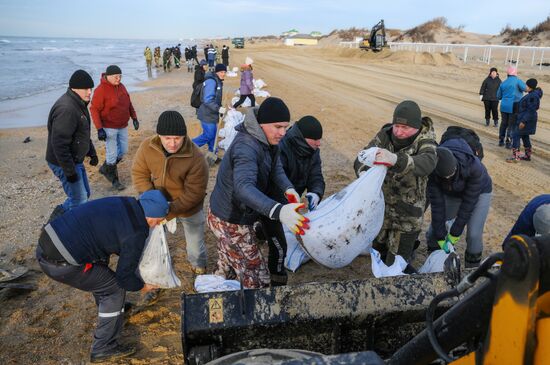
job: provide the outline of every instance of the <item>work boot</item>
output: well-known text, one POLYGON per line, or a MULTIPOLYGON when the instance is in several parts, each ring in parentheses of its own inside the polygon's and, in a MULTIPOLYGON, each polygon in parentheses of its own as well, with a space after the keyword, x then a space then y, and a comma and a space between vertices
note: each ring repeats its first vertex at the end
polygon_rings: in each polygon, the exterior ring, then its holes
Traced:
POLYGON ((519 149, 513 148, 512 149, 512 156, 506 159, 506 162, 511 163, 516 163, 520 161, 519 153, 519 149))
POLYGON ((93 363, 105 362, 114 360, 129 356, 136 352, 136 348, 131 345, 120 345, 120 344, 115 347, 109 350, 104 351, 91 354, 90 362, 93 363))
POLYGON ((112 182, 112 179, 109 174, 108 163, 107 165, 106 161, 100 166, 99 171, 100 173, 105 176, 106 179, 110 182, 112 182))
POLYGON ((531 161, 532 148, 525 148, 525 154, 520 156, 519 158, 524 161, 531 161))
POLYGON ((465 254, 465 268, 474 268, 478 267, 481 261, 482 253, 473 254, 466 251, 465 254))
POLYGON ((500 147, 504 146, 504 140, 503 139, 499 139, 498 147, 499 146, 500 147))
POLYGON ((119 180, 118 174, 117 165, 109 165, 112 170, 112 175, 113 179, 112 182, 112 187, 115 189, 120 191, 125 189, 126 188, 119 180))
POLYGON ((499 121, 498 120, 494 120, 494 127, 498 127, 499 123, 499 121))
POLYGON ((505 143, 505 147, 506 149, 510 149, 511 147, 511 140, 508 138, 507 138, 505 143))
POLYGON ((161 293, 161 289, 155 289, 147 291, 143 294, 142 295, 138 302, 138 307, 144 307, 152 305, 158 302, 161 293))
POLYGON ((490 119, 486 119, 485 122, 487 127, 488 126, 490 125, 490 119))

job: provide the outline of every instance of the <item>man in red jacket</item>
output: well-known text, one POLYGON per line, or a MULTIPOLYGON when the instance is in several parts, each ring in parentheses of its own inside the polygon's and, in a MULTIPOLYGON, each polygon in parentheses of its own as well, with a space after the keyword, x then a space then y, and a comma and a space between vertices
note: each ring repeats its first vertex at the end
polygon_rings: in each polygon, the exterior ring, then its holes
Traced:
POLYGON ((113 188, 120 190, 126 189, 124 185, 120 183, 117 169, 117 165, 128 150, 128 119, 132 118, 135 130, 139 129, 139 124, 136 113, 131 102, 130 97, 125 87, 121 82, 121 69, 115 65, 110 65, 102 75, 100 84, 96 89, 93 96, 90 109, 93 122, 98 131, 98 139, 106 142, 106 160, 99 170, 112 184, 113 188))

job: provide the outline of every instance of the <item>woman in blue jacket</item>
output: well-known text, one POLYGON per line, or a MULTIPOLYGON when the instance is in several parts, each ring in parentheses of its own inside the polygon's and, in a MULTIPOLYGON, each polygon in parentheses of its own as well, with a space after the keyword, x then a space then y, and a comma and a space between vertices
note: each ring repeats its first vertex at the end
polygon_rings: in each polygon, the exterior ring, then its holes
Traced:
POLYGON ((497 97, 501 102, 501 112, 502 120, 499 132, 499 146, 504 146, 507 148, 511 148, 511 142, 510 137, 512 128, 515 123, 520 101, 526 88, 525 83, 517 77, 517 68, 513 67, 509 67, 507 71, 508 77, 499 87, 497 93, 497 97))

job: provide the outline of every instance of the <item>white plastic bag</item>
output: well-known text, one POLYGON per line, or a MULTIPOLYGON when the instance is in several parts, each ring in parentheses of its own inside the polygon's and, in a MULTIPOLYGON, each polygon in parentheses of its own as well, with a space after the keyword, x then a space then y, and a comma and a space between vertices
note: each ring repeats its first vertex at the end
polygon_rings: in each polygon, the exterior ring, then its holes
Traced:
POLYGON ((427 273, 444 272, 444 265, 451 252, 455 252, 454 247, 450 244, 450 252, 446 254, 443 249, 436 250, 431 253, 427 258, 424 264, 419 268, 418 273, 427 273))
POLYGON ((393 276, 406 275, 403 271, 407 266, 407 263, 401 255, 397 255, 394 262, 391 266, 387 266, 382 260, 379 252, 376 249, 372 248, 370 249, 371 257, 371 267, 373 274, 376 278, 393 276))
POLYGON ((370 245, 381 229, 384 218, 384 198, 381 188, 388 168, 382 166, 375 166, 364 173, 357 179, 340 192, 329 197, 321 202, 315 210, 304 215, 310 219, 309 228, 301 238, 301 245, 311 258, 322 265, 332 268, 340 268, 349 264, 370 245))
POLYGON ((177 226, 177 222, 176 218, 174 218, 169 221, 165 223, 167 230, 172 234, 174 234, 176 232, 177 226))
POLYGON ((238 75, 238 73, 233 71, 227 71, 226 73, 226 77, 237 77, 238 75))
POLYGON ((269 92, 268 91, 262 90, 255 88, 253 91, 253 95, 254 93, 255 97, 262 97, 266 98, 271 96, 269 92))
POLYGON ((365 150, 362 150, 359 152, 357 157, 359 162, 369 167, 373 167, 376 156, 376 154, 378 151, 378 147, 372 147, 365 150))
POLYGON ((247 56, 245 59, 245 64, 250 65, 252 65, 254 61, 253 60, 253 59, 247 56))
POLYGON ((285 236, 287 243, 287 254, 285 258, 285 267, 290 271, 294 272, 304 263, 310 260, 310 258, 307 254, 301 247, 297 240, 295 235, 287 228, 283 226, 285 236))
POLYGON ((234 109, 229 109, 226 114, 224 118, 224 127, 219 130, 218 135, 224 139, 218 142, 218 146, 223 149, 227 151, 237 133, 235 129, 236 126, 244 121, 245 115, 242 113, 234 109))
POLYGON ((205 275, 198 275, 195 280, 194 287, 196 292, 200 293, 209 292, 232 291, 236 290, 240 290, 240 283, 235 280, 227 280, 223 277, 218 275, 212 275, 209 274, 205 275))
POLYGON ((163 288, 172 288, 180 286, 181 282, 173 270, 171 259, 163 225, 158 225, 151 229, 138 267, 139 273, 142 279, 145 283, 154 285, 163 288))
POLYGON ((255 89, 261 89, 268 85, 261 79, 253 79, 253 84, 255 89))

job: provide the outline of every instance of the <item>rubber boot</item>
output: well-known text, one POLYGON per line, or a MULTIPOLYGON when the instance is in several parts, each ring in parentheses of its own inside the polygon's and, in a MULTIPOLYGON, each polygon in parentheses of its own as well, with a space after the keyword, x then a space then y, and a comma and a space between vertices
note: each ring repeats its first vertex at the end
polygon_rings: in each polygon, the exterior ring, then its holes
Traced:
POLYGON ((482 253, 473 254, 467 251, 465 253, 465 267, 468 268, 473 268, 478 267, 481 261, 482 253))
POLYGON ((494 120, 494 127, 498 127, 499 123, 498 119, 496 120, 494 120))
POLYGON ((488 126, 490 125, 490 119, 486 119, 485 122, 487 127, 488 126))
POLYGON ((520 161, 519 153, 519 149, 513 148, 512 149, 512 156, 506 159, 506 162, 512 163, 516 163, 520 161))
POLYGON ((113 188, 120 191, 125 189, 126 188, 119 180, 118 174, 117 165, 110 165, 110 166, 112 169, 112 174, 113 178, 112 183, 113 188))
POLYGON ((109 174, 108 163, 107 165, 106 161, 100 166, 99 171, 109 182, 112 182, 112 179, 109 174))
POLYGON ((500 147, 504 146, 504 140, 503 138, 499 138, 499 141, 498 146, 500 147))
POLYGON ((529 146, 529 148, 525 148, 525 154, 521 156, 520 157, 521 160, 526 161, 531 161, 531 158, 532 150, 529 146))

